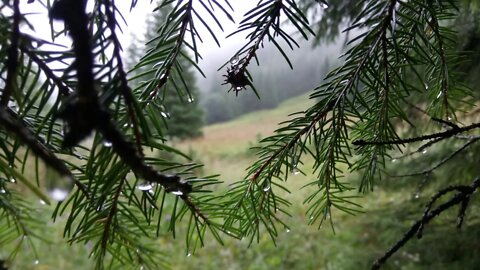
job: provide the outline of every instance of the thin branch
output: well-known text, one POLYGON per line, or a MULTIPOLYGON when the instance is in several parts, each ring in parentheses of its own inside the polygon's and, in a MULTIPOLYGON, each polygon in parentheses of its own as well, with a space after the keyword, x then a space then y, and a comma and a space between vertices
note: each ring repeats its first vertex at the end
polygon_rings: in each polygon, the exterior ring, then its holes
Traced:
POLYGON ((25 54, 38 66, 41 71, 45 73, 46 77, 54 83, 57 87, 62 95, 67 96, 68 96, 74 91, 71 89, 57 76, 54 73, 43 60, 39 58, 37 54, 33 52, 28 48, 25 45, 21 44, 20 47, 21 52, 25 54))
POLYGON ((452 159, 457 155, 479 140, 480 138, 474 138, 472 139, 471 139, 461 147, 452 153, 442 160, 437 164, 429 169, 427 169, 423 171, 415 173, 402 175, 395 175, 391 177, 409 177, 423 175, 428 175, 452 159))
POLYGON ((19 0, 13 0, 13 8, 14 12, 13 17, 13 28, 10 40, 11 42, 10 46, 8 49, 6 65, 7 67, 7 74, 5 86, 2 96, 0 100, 0 107, 6 107, 9 101, 12 94, 15 90, 15 86, 17 77, 18 61, 18 53, 19 33, 20 15, 19 4, 19 0))
POLYGON ((143 152, 141 138, 141 134, 138 125, 137 121, 136 114, 134 107, 135 98, 130 87, 128 86, 127 77, 123 67, 123 64, 120 52, 121 45, 115 32, 116 26, 115 11, 111 11, 110 0, 104 0, 103 3, 104 5, 109 27, 111 32, 111 38, 113 41, 113 54, 117 62, 118 75, 120 80, 120 90, 125 100, 127 107, 128 114, 133 126, 138 153, 143 157, 143 152))
POLYGON ((87 187, 77 180, 69 169, 62 160, 58 158, 32 133, 30 129, 26 127, 16 115, 13 111, 2 109, 0 109, 0 124, 9 132, 13 134, 17 137, 24 143, 38 156, 49 166, 56 170, 60 175, 65 176, 72 180, 88 199, 89 195, 87 187))
MULTIPOLYGON (((107 249, 108 242, 112 225, 112 223, 115 217, 118 207, 118 202, 126 181, 126 180, 125 176, 121 178, 120 183, 119 183, 117 188, 116 188, 114 196, 111 202, 111 208, 106 218, 102 238, 101 244, 102 246, 102 252, 105 252, 107 249)), ((106 255, 102 254, 102 257, 106 255)))
MULTIPOLYGON (((170 76, 171 70, 182 48, 184 41, 185 35, 188 31, 187 27, 192 21, 191 15, 191 11, 193 8, 193 4, 192 0, 189 0, 186 8, 185 9, 185 16, 182 21, 180 28, 180 32, 177 38, 175 45, 167 57, 166 63, 162 65, 164 67, 164 71, 159 80, 155 89, 150 96, 151 99, 155 97, 163 86, 166 84, 170 76)), ((190 27, 193 28, 193 26, 190 27)), ((193 31, 193 29, 190 30, 193 31)))
MULTIPOLYGON (((448 83, 449 76, 448 67, 446 57, 445 49, 442 37, 439 31, 439 24, 435 12, 431 12, 432 21, 430 22, 427 21, 430 27, 433 31, 438 40, 439 54, 440 59, 441 63, 441 69, 443 74, 441 81, 441 87, 440 91, 443 96, 443 101, 445 108, 446 117, 449 117, 449 107, 448 96, 447 96, 449 88, 449 81, 448 83)), ((431 10, 434 10, 434 7, 432 5, 432 1, 427 1, 431 10)))
MULTIPOLYGON (((376 260, 372 266, 373 270, 379 269, 390 257, 402 247, 412 238, 417 234, 420 233, 423 226, 446 210, 460 203, 463 210, 466 206, 463 205, 466 200, 469 200, 470 196, 479 188, 480 184, 480 179, 476 178, 470 186, 462 186, 450 187, 440 191, 435 195, 432 198, 429 204, 428 204, 425 212, 421 219, 414 223, 411 227, 398 242, 393 245, 383 256, 376 260), (433 204, 438 198, 451 191, 456 191, 460 192, 451 198, 451 199, 432 210, 430 209, 433 204)), ((460 212, 464 214, 464 210, 460 212)))
POLYGON ((480 123, 474 123, 464 127, 450 129, 443 132, 435 133, 416 137, 397 140, 377 141, 373 141, 357 140, 351 143, 354 145, 361 147, 368 145, 397 145, 410 143, 440 138, 444 139, 452 137, 458 134, 472 130, 480 127, 480 123))

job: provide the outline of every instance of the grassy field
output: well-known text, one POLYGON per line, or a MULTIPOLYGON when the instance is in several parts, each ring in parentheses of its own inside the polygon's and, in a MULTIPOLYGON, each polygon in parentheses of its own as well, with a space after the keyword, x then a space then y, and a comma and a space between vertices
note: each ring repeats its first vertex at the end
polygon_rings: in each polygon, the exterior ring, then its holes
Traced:
MULTIPOLYGON (((309 190, 300 188, 315 178, 311 173, 312 160, 306 159, 302 168, 307 174, 291 176, 285 186, 293 192, 286 197, 293 203, 291 210, 292 217, 289 221, 291 229, 280 234, 276 247, 266 236, 260 242, 249 247, 245 243, 227 239, 224 248, 215 243, 210 243, 196 254, 180 264, 176 264, 175 269, 369 269, 373 261, 399 239, 412 223, 421 216, 425 204, 429 199, 428 195, 430 190, 426 190, 417 197, 415 194, 419 179, 413 179, 413 184, 405 181, 386 181, 373 193, 367 194, 358 201, 363 207, 364 214, 352 216, 337 212, 333 215, 336 234, 328 225, 320 229, 316 226, 308 226, 303 201, 309 190)), ((249 148, 255 145, 259 139, 269 135, 277 128, 279 123, 288 119, 289 114, 306 109, 313 102, 305 95, 285 101, 275 109, 255 112, 240 117, 232 121, 206 127, 202 138, 183 142, 177 145, 185 151, 193 154, 197 159, 205 164, 205 173, 212 174, 219 173, 225 184, 240 180, 246 174, 245 170, 256 158, 249 148)), ((475 251, 480 251, 480 243, 470 243, 468 249, 461 243, 469 238, 467 231, 478 236, 480 230, 475 228, 479 218, 472 213, 468 229, 455 230, 455 210, 434 223, 421 241, 414 240, 390 260, 385 269, 471 269, 480 262, 476 257, 471 255, 475 251)), ((403 166, 400 162, 391 166, 403 166)), ((437 187, 431 186, 432 191, 437 187)))
MULTIPOLYGON (((188 257, 181 234, 176 240, 167 237, 159 240, 159 249, 166 253, 172 264, 172 268, 180 270, 203 269, 253 270, 262 269, 369 269, 372 262, 398 240, 414 221, 422 215, 424 206, 429 200, 429 191, 436 190, 436 186, 429 187, 417 198, 414 194, 420 179, 398 180, 392 181, 385 179, 373 193, 365 195, 357 201, 363 206, 363 213, 356 216, 351 216, 344 213, 334 212, 335 235, 329 226, 308 226, 303 200, 310 191, 301 187, 314 179, 311 170, 312 160, 306 159, 301 169, 308 175, 292 175, 286 183, 287 188, 293 192, 286 197, 293 203, 290 212, 293 217, 287 220, 291 229, 281 231, 275 245, 265 233, 258 243, 254 242, 250 247, 247 240, 240 241, 226 237, 224 247, 214 241, 213 237, 207 239, 206 246, 188 257)), ((177 142, 175 146, 192 155, 195 160, 205 164, 202 174, 220 174, 226 188, 228 184, 242 179, 245 175, 245 169, 254 161, 255 156, 249 148, 257 144, 258 140, 271 134, 277 128, 277 124, 288 119, 288 114, 306 109, 312 103, 307 96, 301 96, 287 101, 274 109, 250 113, 232 121, 206 127, 202 138, 181 142, 177 142)), ((414 239, 410 242, 390 260, 384 269, 478 269, 480 262, 478 255, 480 251, 480 220, 476 206, 469 213, 464 227, 460 230, 455 229, 456 210, 451 211, 428 225, 421 240, 414 239)), ((89 246, 70 246, 61 238, 62 221, 55 224, 48 222, 46 228, 49 233, 49 244, 41 244, 37 251, 41 260, 37 263, 30 251, 26 250, 20 254, 14 269, 93 269, 87 257, 89 246)), ((472 198, 472 205, 478 205, 478 198, 472 198)), ((402 162, 396 162, 393 166, 402 166, 402 162)))

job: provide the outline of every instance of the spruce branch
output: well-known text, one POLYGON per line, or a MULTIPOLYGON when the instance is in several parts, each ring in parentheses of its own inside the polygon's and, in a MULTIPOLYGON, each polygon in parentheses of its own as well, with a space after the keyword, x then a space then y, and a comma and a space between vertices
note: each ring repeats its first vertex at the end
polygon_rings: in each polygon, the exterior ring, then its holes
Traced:
POLYGON ((51 68, 46 64, 44 60, 40 59, 37 54, 36 54, 29 48, 23 44, 20 47, 21 52, 27 55, 39 68, 46 75, 48 79, 52 81, 59 90, 62 95, 66 97, 70 95, 73 91, 70 87, 66 85, 64 81, 57 76, 55 74, 51 68))
POLYGON ((470 131, 474 129, 480 128, 480 123, 474 123, 467 126, 456 128, 449 129, 445 131, 426 135, 415 137, 403 139, 395 140, 377 141, 373 141, 357 140, 352 142, 352 144, 359 147, 363 147, 369 145, 400 145, 434 139, 446 139, 462 133, 470 131))
POLYGON ((46 164, 56 170, 61 175, 66 177, 74 182, 75 184, 88 199, 89 195, 88 189, 79 181, 76 178, 62 160, 61 160, 49 149, 39 139, 17 116, 14 112, 9 109, 0 109, 0 124, 9 132, 13 134, 29 147, 29 149, 43 160, 44 160, 46 164))
MULTIPOLYGON (((184 42, 185 36, 188 30, 188 26, 190 25, 190 31, 193 31, 193 20, 191 15, 193 8, 193 0, 188 0, 188 1, 183 8, 184 9, 183 14, 181 18, 181 22, 178 35, 176 39, 174 47, 170 51, 164 63, 163 63, 161 68, 163 72, 161 76, 157 82, 154 91, 150 94, 150 98, 156 97, 161 88, 167 83, 173 68, 182 49, 184 42)), ((175 9, 172 13, 176 11, 175 9)), ((165 31, 165 29, 162 30, 165 31)), ((197 54, 197 52, 194 53, 197 54)))
POLYGON ((5 107, 7 106, 11 96, 15 91, 17 75, 18 63, 18 55, 19 37, 20 33, 19 28, 21 14, 19 8, 19 0, 13 0, 13 12, 14 10, 13 19, 13 28, 10 39, 11 43, 8 49, 7 56, 6 67, 7 65, 7 76, 4 89, 0 101, 0 107, 5 107))
POLYGON ((381 257, 376 260, 372 266, 372 269, 378 269, 396 252, 417 234, 420 238, 424 226, 433 219, 442 213, 455 205, 460 204, 461 206, 459 214, 459 224, 463 221, 463 217, 469 200, 471 196, 480 186, 480 179, 476 178, 470 186, 452 186, 441 190, 432 197, 426 207, 425 212, 421 218, 413 224, 400 240, 399 240, 387 251, 381 257), (433 209, 432 208, 433 204, 441 197, 453 191, 459 192, 446 202, 433 209))
POLYGON ((93 58, 90 43, 90 36, 88 32, 88 25, 87 16, 85 12, 85 1, 62 0, 55 3, 50 12, 51 18, 63 20, 68 28, 73 41, 73 45, 76 61, 76 65, 78 83, 77 96, 70 100, 60 115, 68 124, 70 129, 65 135, 64 146, 72 146, 76 144, 91 132, 96 129, 102 133, 106 140, 112 143, 113 148, 122 159, 132 170, 136 174, 142 177, 147 181, 160 184, 169 192, 177 191, 188 195, 192 190, 191 184, 183 180, 178 175, 169 175, 161 174, 152 167, 145 163, 134 145, 127 140, 112 121, 107 111, 100 106, 95 88, 93 74, 93 58))
POLYGON ((127 78, 126 74, 124 70, 123 63, 120 52, 121 49, 121 45, 116 34, 116 24, 115 11, 112 11, 112 8, 110 4, 110 0, 103 0, 103 4, 105 8, 105 11, 107 19, 107 24, 110 29, 111 33, 110 37, 113 42, 113 55, 116 59, 117 63, 118 76, 120 80, 120 90, 124 98, 126 104, 129 117, 132 123, 136 142, 137 146, 137 150, 142 157, 143 155, 142 143, 141 134, 138 125, 136 116, 135 105, 135 98, 130 87, 128 85, 127 78))

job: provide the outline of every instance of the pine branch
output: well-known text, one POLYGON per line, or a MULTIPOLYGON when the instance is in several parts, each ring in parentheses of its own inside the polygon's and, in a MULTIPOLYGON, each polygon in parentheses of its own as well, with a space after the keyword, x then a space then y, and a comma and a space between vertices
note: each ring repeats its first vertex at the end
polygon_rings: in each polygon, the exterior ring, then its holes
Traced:
POLYGON ((0 101, 0 107, 5 107, 7 106, 11 96, 15 91, 17 75, 18 61, 18 47, 20 31, 19 30, 20 19, 19 0, 13 0, 13 8, 14 12, 13 17, 13 29, 10 40, 11 42, 8 52, 6 64, 7 68, 7 76, 4 89, 0 101))
POLYGON ((111 35, 110 37, 113 41, 113 55, 117 62, 118 75, 120 80, 120 90, 124 98, 126 104, 129 117, 132 123, 136 142, 137 146, 137 150, 142 157, 143 153, 141 138, 141 134, 138 125, 136 117, 135 106, 134 107, 135 98, 130 87, 128 85, 126 73, 125 73, 122 60, 120 53, 121 45, 116 34, 116 24, 115 11, 111 11, 110 0, 103 0, 103 4, 105 8, 105 12, 107 17, 107 22, 109 29, 110 27, 111 35))
POLYGON ((424 226, 434 218, 450 208, 458 204, 461 204, 461 209, 459 218, 463 221, 463 217, 466 207, 464 202, 468 202, 471 196, 480 186, 480 179, 476 178, 470 186, 458 186, 450 187, 440 191, 434 195, 427 206, 424 214, 421 219, 414 223, 411 227, 398 242, 393 245, 386 253, 374 262, 372 269, 378 269, 396 252, 417 234, 420 236, 424 226), (434 202, 436 201, 442 196, 453 191, 459 192, 449 200, 432 210, 431 208, 434 202))
POLYGON ((156 97, 160 90, 167 82, 170 76, 171 71, 174 65, 177 58, 181 52, 183 43, 184 43, 185 36, 188 30, 188 26, 190 25, 190 30, 193 31, 191 13, 193 9, 193 4, 192 0, 188 0, 188 2, 183 9, 185 9, 183 17, 181 20, 181 24, 179 29, 179 33, 174 46, 170 51, 166 59, 168 59, 162 65, 163 72, 155 87, 154 91, 151 93, 150 98, 156 97))
POLYGON ((466 126, 458 128, 454 128, 447 130, 443 132, 436 133, 410 138, 395 140, 379 141, 375 141, 355 140, 352 144, 356 146, 361 147, 368 145, 399 145, 427 140, 440 138, 445 139, 449 138, 461 133, 467 132, 480 127, 480 123, 473 123, 473 124, 466 126))
POLYGON ((13 134, 17 137, 31 149, 33 153, 34 153, 46 162, 46 164, 56 170, 60 175, 65 176, 72 180, 88 199, 89 193, 86 187, 82 183, 77 180, 70 170, 63 161, 58 158, 39 140, 37 136, 33 134, 29 128, 24 125, 14 112, 9 109, 0 109, 0 124, 8 131, 13 134))
POLYGON ((75 53, 78 84, 77 94, 79 98, 71 99, 64 109, 60 116, 68 123, 70 130, 65 135, 64 145, 68 147, 76 144, 86 136, 95 128, 104 135, 105 139, 112 143, 113 148, 126 164, 138 175, 151 182, 160 184, 169 192, 177 191, 186 194, 190 193, 192 190, 191 184, 183 180, 178 176, 161 174, 153 168, 145 163, 135 147, 129 142, 125 138, 112 121, 107 111, 104 110, 99 103, 95 88, 93 74, 93 59, 89 39, 87 16, 85 13, 85 2, 70 0, 61 0, 54 5, 50 13, 52 18, 63 20, 69 29, 74 45, 74 53, 75 53))

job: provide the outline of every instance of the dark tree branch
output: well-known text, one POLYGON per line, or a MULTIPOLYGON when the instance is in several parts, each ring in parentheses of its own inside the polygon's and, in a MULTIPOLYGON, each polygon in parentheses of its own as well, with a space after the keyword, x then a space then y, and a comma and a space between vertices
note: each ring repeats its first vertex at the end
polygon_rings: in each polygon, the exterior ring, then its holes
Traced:
POLYGON ((0 107, 6 107, 9 101, 12 94, 15 90, 18 65, 18 50, 19 36, 20 34, 19 29, 20 19, 19 0, 13 0, 13 8, 14 12, 13 17, 13 28, 10 40, 11 42, 10 47, 8 48, 6 65, 7 67, 7 76, 5 85, 0 102, 0 107))
POLYGON ((357 140, 352 143, 353 145, 361 147, 368 145, 397 145, 410 143, 440 138, 443 139, 449 138, 458 134, 466 132, 480 127, 480 123, 473 123, 473 124, 466 126, 458 128, 453 128, 442 132, 426 135, 416 137, 397 140, 377 141, 373 141, 357 140))
POLYGON ((412 238, 417 234, 421 237, 421 233, 423 229, 424 225, 448 209, 460 203, 461 207, 459 215, 459 224, 461 225, 467 206, 470 196, 480 187, 480 179, 476 178, 470 186, 457 186, 449 187, 440 191, 432 197, 431 201, 427 205, 425 212, 421 219, 414 223, 411 227, 398 242, 391 247, 383 256, 376 260, 372 266, 372 269, 378 269, 396 252, 402 247, 412 238), (449 200, 432 210, 431 207, 440 197, 452 191, 457 191, 458 193, 449 200))

